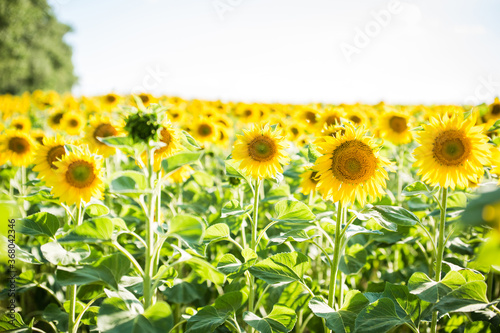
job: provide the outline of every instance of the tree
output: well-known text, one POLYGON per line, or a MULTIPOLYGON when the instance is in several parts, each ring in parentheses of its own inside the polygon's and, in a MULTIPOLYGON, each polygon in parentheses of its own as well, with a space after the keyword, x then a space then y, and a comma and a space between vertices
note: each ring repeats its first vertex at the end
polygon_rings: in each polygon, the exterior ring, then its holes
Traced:
POLYGON ((74 68, 71 60, 72 54, 72 48, 62 40, 64 35, 71 30, 70 26, 58 22, 47 0, 1 0, 0 5, 0 93, 6 93, 17 94, 38 89, 49 89, 64 92, 70 90, 77 79, 73 72, 74 68))

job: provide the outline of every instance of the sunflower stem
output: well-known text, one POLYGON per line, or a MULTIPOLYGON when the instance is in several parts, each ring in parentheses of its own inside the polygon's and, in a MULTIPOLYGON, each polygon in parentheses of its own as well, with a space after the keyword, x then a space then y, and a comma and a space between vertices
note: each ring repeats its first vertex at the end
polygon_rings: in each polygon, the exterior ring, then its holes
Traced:
POLYGON ((156 204, 155 199, 155 188, 154 184, 155 178, 155 174, 153 169, 154 165, 154 149, 149 149, 147 150, 148 186, 148 203, 146 207, 146 212, 147 217, 146 222, 146 244, 147 244, 145 256, 145 264, 143 284, 144 294, 144 307, 147 309, 154 304, 154 290, 152 290, 152 276, 154 276, 154 262, 155 234, 153 229, 155 216, 155 208, 156 204))
POLYGON ((334 250, 333 257, 330 274, 330 280, 329 291, 328 304, 331 308, 335 309, 335 305, 336 279, 337 275, 341 249, 340 248, 342 244, 342 236, 341 238, 342 225, 344 218, 344 209, 341 202, 338 202, 337 213, 336 229, 335 233, 334 250))
MULTIPOLYGON (((445 243, 445 227, 446 219, 447 199, 448 189, 443 186, 441 194, 441 210, 439 227, 437 255, 435 273, 435 281, 438 282, 441 280, 441 274, 443 255, 445 243)), ((432 333, 436 333, 437 329, 437 322, 438 320, 437 315, 437 311, 434 311, 432 316, 431 331, 432 333)))
POLYGON ((402 173, 404 162, 404 154, 405 150, 400 147, 398 162, 397 177, 397 201, 399 205, 402 205, 402 188, 403 182, 402 177, 402 173))
MULTIPOLYGON (((69 301, 69 307, 68 328, 68 332, 78 331, 78 327, 75 328, 75 324, 77 324, 76 319, 76 307, 77 289, 77 285, 69 285, 67 289, 67 298, 69 301)), ((81 225, 83 221, 83 215, 81 200, 77 207, 76 212, 76 220, 75 218, 76 223, 74 227, 81 225)))
MULTIPOLYGON (((260 178, 255 181, 255 188, 253 206, 254 204, 253 211, 252 224, 251 241, 251 249, 257 252, 257 249, 258 219, 259 194, 262 181, 260 178)), ((250 287, 248 303, 249 301, 249 311, 254 312, 254 302, 256 295, 256 285, 254 277, 250 274, 250 282, 249 289, 250 287)), ((254 329, 250 328, 250 333, 254 333, 254 329)))

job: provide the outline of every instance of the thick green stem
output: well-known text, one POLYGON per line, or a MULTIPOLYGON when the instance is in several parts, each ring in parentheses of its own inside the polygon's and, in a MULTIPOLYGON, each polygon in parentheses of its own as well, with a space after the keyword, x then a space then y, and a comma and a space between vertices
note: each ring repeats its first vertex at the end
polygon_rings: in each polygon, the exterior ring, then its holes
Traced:
POLYGON ((338 268, 342 243, 341 230, 342 232, 342 225, 344 218, 344 210, 340 201, 338 204, 335 237, 333 258, 330 273, 330 281, 328 303, 329 306, 335 309, 335 301, 336 283, 336 279, 338 271, 338 268))
MULTIPOLYGON (((76 321, 76 309, 77 289, 77 285, 69 285, 67 288, 67 298, 69 301, 69 307, 68 328, 68 332, 78 331, 78 327, 75 328, 76 321)), ((82 206, 81 202, 77 205, 76 214, 76 224, 73 226, 76 227, 82 224, 84 212, 82 210, 82 206)))
MULTIPOLYGON (((253 210, 251 240, 250 246, 252 250, 257 251, 258 219, 259 194, 262 181, 261 179, 257 179, 255 183, 255 188, 253 206, 254 204, 253 210)), ((254 312, 254 302, 256 295, 256 285, 254 277, 251 274, 249 277, 249 297, 248 301, 249 305, 249 311, 254 312)), ((250 333, 254 333, 254 329, 250 327, 250 333)))
POLYGON ((145 258, 145 264, 143 284, 144 304, 145 309, 147 309, 154 304, 154 290, 152 290, 152 276, 154 276, 154 262, 155 234, 153 230, 153 226, 155 217, 155 188, 154 183, 155 174, 153 169, 154 165, 154 150, 150 149, 148 152, 147 164, 148 170, 148 201, 145 212, 147 216, 146 221, 146 245, 147 243, 145 258))
MULTIPOLYGON (((448 188, 442 188, 441 197, 441 209, 439 229, 438 242, 437 256, 436 260, 435 277, 435 281, 438 282, 441 280, 441 274, 442 264, 445 242, 445 230, 446 216, 447 202, 447 198, 448 188)), ((434 311, 432 316, 431 331, 432 333, 436 333, 437 329, 437 311, 434 311)))

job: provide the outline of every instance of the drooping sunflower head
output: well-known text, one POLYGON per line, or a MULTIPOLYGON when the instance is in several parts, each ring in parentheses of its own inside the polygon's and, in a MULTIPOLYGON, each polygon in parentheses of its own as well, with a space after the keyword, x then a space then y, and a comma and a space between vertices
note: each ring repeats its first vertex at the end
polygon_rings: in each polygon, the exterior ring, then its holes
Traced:
POLYGON ((300 185, 301 191, 304 195, 308 195, 312 192, 314 193, 316 190, 319 179, 318 178, 318 172, 311 169, 310 169, 300 174, 301 181, 300 185))
POLYGON ((101 165, 101 160, 97 159, 97 155, 90 154, 89 149, 79 148, 62 156, 61 160, 57 161, 53 163, 56 168, 54 176, 47 177, 46 181, 49 186, 52 186, 52 192, 54 196, 59 197, 59 200, 68 204, 68 205, 75 204, 79 205, 82 202, 89 202, 93 197, 101 200, 104 189, 103 172, 101 165))
POLYGON ((475 126, 476 116, 472 115, 464 120, 463 113, 458 113, 449 118, 447 114, 442 117, 430 118, 430 124, 423 124, 423 130, 418 132, 416 141, 421 145, 414 150, 413 156, 418 160, 413 165, 419 168, 417 175, 422 175, 422 180, 434 186, 438 185, 453 189, 457 186, 462 188, 466 187, 469 181, 476 182, 484 174, 484 166, 489 164, 489 158, 491 146, 487 143, 489 138, 482 133, 485 126, 475 126))
POLYGON ((43 145, 38 146, 35 154, 34 161, 35 167, 34 165, 33 171, 39 172, 38 176, 40 179, 55 176, 55 171, 57 168, 54 163, 60 160, 66 153, 64 145, 73 143, 70 141, 64 140, 63 137, 59 135, 55 137, 45 137, 43 140, 43 145))
POLYGON ((406 113, 395 111, 391 111, 382 115, 380 122, 380 126, 379 131, 381 137, 388 140, 393 143, 397 145, 410 143, 413 139, 410 122, 410 117, 406 113))
POLYGON ((85 119, 81 113, 74 111, 69 111, 71 112, 66 112, 63 116, 61 120, 61 127, 64 131, 70 135, 77 136, 81 135, 86 124, 85 119))
POLYGON ((123 124, 113 121, 108 117, 96 115, 91 117, 89 123, 91 124, 86 128, 86 132, 84 141, 88 144, 91 151, 96 151, 104 157, 108 157, 112 155, 116 152, 116 148, 109 146, 105 143, 99 140, 99 138, 104 138, 112 136, 118 136, 122 134, 123 124))
POLYGON ((392 166, 390 162, 378 153, 379 147, 372 137, 366 136, 366 130, 361 127, 356 128, 348 122, 345 126, 345 135, 338 134, 334 137, 324 137, 325 142, 318 142, 319 150, 323 155, 316 160, 314 169, 317 173, 319 180, 317 187, 325 199, 329 199, 340 202, 345 205, 358 201, 360 205, 364 205, 368 196, 375 198, 382 197, 388 176, 387 171, 383 168, 392 166))
POLYGON ((161 123, 158 119, 158 115, 153 112, 146 112, 139 110, 138 112, 130 114, 125 120, 125 124, 124 128, 128 133, 133 140, 137 143, 142 142, 147 143, 151 140, 156 141, 161 127, 161 123))
POLYGON ((25 116, 19 116, 11 120, 10 128, 24 132, 29 132, 31 129, 31 122, 29 118, 25 116))
POLYGON ((262 126, 254 125, 250 130, 243 130, 244 135, 237 135, 237 139, 233 147, 232 156, 234 160, 241 162, 239 166, 242 170, 257 179, 268 178, 274 177, 278 173, 284 172, 282 166, 288 164, 290 159, 285 149, 289 146, 285 141, 285 137, 281 134, 281 130, 274 129, 268 124, 262 126))
POLYGON ((0 146, 0 152, 5 160, 9 160, 14 166, 28 166, 32 162, 35 149, 36 145, 35 141, 26 133, 18 130, 7 130, 1 139, 0 146))

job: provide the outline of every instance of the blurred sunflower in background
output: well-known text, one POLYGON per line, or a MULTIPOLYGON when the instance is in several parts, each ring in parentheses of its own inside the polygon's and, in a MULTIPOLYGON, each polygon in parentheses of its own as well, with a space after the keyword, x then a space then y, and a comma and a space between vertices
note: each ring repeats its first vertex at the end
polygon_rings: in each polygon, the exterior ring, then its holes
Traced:
POLYGON ((73 136, 77 136, 81 135, 84 128, 86 124, 84 117, 78 112, 74 111, 69 111, 71 112, 66 112, 63 116, 61 120, 61 128, 68 134, 73 136))
POLYGON ((10 128, 24 132, 30 132, 32 126, 31 122, 29 118, 25 116, 20 116, 13 118, 10 125, 10 128))
POLYGON ((388 173, 384 168, 391 166, 391 162, 378 154, 380 146, 376 144, 374 138, 366 135, 367 131, 362 127, 355 128, 353 124, 347 123, 345 127, 345 134, 332 137, 324 137, 325 141, 318 143, 319 151, 324 155, 317 159, 314 168, 319 179, 317 187, 323 194, 324 199, 329 199, 335 202, 340 202, 344 205, 352 204, 356 201, 362 206, 366 203, 367 197, 378 198, 385 194, 386 180, 388 180, 388 173))
POLYGON ((165 145, 155 150, 154 155, 154 169, 157 173, 161 167, 161 161, 166 158, 169 157, 182 150, 183 148, 181 141, 181 135, 180 131, 176 128, 167 120, 162 123, 162 126, 159 131, 159 141, 165 145))
POLYGON ((290 158, 285 150, 288 146, 280 130, 274 129, 268 124, 261 126, 254 124, 252 128, 247 130, 243 130, 244 135, 237 135, 237 139, 233 147, 232 158, 236 161, 240 162, 239 168, 256 179, 269 178, 273 177, 278 173, 284 172, 282 166, 289 164, 290 158))
POLYGON ((146 107, 150 105, 152 103, 157 103, 158 100, 150 94, 146 93, 142 93, 137 96, 141 99, 141 100, 144 106, 146 107))
POLYGON ((487 113, 484 116, 484 118, 488 125, 487 124, 487 129, 493 125, 496 121, 500 119, 500 100, 497 96, 491 105, 489 105, 487 113))
POLYGON ((394 110, 385 113, 381 115, 379 126, 379 133, 380 137, 386 139, 394 144, 398 145, 410 143, 412 141, 413 137, 411 130, 410 117, 405 113, 394 110))
POLYGON ((110 110, 118 106, 119 102, 120 102, 121 98, 119 95, 112 93, 110 93, 101 97, 101 104, 105 109, 110 110))
POLYGON ((443 117, 432 117, 429 124, 422 125, 423 130, 417 132, 416 141, 421 145, 414 150, 413 155, 417 160, 413 165, 419 169, 417 174, 422 176, 423 181, 433 186, 449 187, 453 189, 457 186, 463 188, 467 186, 470 182, 477 183, 484 172, 484 166, 489 164, 491 146, 488 142, 488 137, 483 134, 484 126, 474 126, 476 122, 476 116, 472 115, 465 119, 463 112, 453 114, 450 118, 446 112, 443 117))
POLYGON ((175 184, 181 184, 185 182, 191 175, 194 171, 194 169, 188 165, 184 165, 178 169, 167 176, 166 179, 169 182, 175 184))
POLYGON ((53 129, 55 130, 59 130, 61 127, 61 121, 64 115, 64 111, 60 110, 53 110, 50 115, 48 121, 49 126, 53 129))
POLYGON ((318 172, 311 169, 309 169, 301 174, 300 176, 301 180, 300 185, 300 192, 304 194, 304 195, 308 195, 311 193, 315 193, 317 188, 317 185, 319 180, 317 176, 318 176, 318 172))
POLYGON ((37 143, 42 144, 43 144, 43 139, 46 137, 45 132, 43 129, 37 128, 32 130, 30 134, 31 136, 37 143))
POLYGON ((194 136, 193 137, 202 143, 207 143, 209 142, 214 143, 218 141, 220 137, 218 126, 210 119, 203 116, 196 120, 195 120, 191 126, 189 126, 190 133, 194 136))
POLYGON ((104 138, 114 136, 119 136, 122 132, 123 125, 119 125, 115 122, 113 122, 110 118, 105 116, 96 115, 90 117, 89 124, 85 131, 84 141, 88 144, 91 151, 94 152, 96 151, 104 157, 108 157, 116 153, 116 148, 110 146, 105 143, 100 141, 98 138, 104 138))
POLYGON ((322 129, 331 125, 340 124, 342 118, 346 118, 346 115, 344 109, 340 107, 326 107, 322 113, 321 114, 320 119, 318 123, 319 124, 319 128, 322 129))
POLYGON ((103 173, 101 166, 101 159, 96 159, 97 155, 90 154, 89 149, 80 147, 62 156, 61 160, 53 162, 54 166, 56 167, 54 175, 46 178, 47 185, 52 186, 52 194, 61 201, 69 205, 74 204, 79 205, 83 202, 89 202, 92 198, 101 199, 104 190, 103 173))
POLYGON ((35 141, 26 133, 21 131, 15 130, 7 130, 0 140, 0 153, 3 154, 4 159, 11 162, 13 166, 28 166, 32 162, 35 149, 36 145, 35 141))
POLYGON ((49 178, 55 176, 55 171, 57 168, 54 163, 60 160, 66 153, 64 145, 67 143, 72 145, 72 141, 65 141, 63 137, 59 135, 53 137, 45 137, 43 141, 43 145, 39 146, 34 156, 34 165, 33 171, 38 172, 38 179, 49 178))

